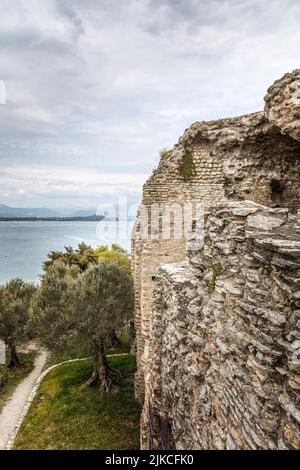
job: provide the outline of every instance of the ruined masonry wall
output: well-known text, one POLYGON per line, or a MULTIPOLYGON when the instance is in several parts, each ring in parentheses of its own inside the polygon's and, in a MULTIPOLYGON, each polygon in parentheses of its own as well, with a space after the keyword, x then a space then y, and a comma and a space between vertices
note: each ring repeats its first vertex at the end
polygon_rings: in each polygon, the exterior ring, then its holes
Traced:
POLYGON ((296 449, 300 447, 300 282, 300 220, 284 209, 268 209, 246 201, 214 208, 207 217, 205 247, 199 252, 190 252, 190 261, 162 266, 157 277, 151 326, 151 354, 146 368, 147 380, 142 426, 144 447, 157 448, 196 449, 296 449))
POLYGON ((144 186, 142 205, 136 220, 132 238, 132 267, 135 285, 135 312, 137 373, 135 383, 136 396, 144 405, 141 426, 141 448, 235 448, 255 448, 292 447, 298 445, 299 409, 295 397, 300 390, 287 384, 296 380, 290 364, 291 352, 278 345, 275 340, 280 337, 291 349, 292 339, 299 325, 293 320, 297 315, 294 298, 290 295, 296 290, 295 277, 299 261, 298 246, 291 250, 292 240, 298 243, 298 229, 294 218, 300 209, 300 69, 286 75, 269 88, 264 111, 240 117, 207 122, 197 122, 187 129, 169 154, 163 157, 144 186), (155 205, 157 212, 167 203, 183 207, 188 203, 203 203, 208 223, 217 225, 207 239, 213 255, 194 252, 188 256, 188 239, 174 237, 164 238, 160 226, 149 236, 152 219, 149 215, 155 205), (250 227, 248 215, 233 214, 230 204, 251 204, 250 200, 265 207, 257 209, 268 218, 280 218, 283 223, 267 232, 268 238, 285 227, 289 230, 287 251, 270 241, 265 246, 256 227, 250 227), (266 320, 261 309, 261 318, 250 310, 256 308, 279 312, 284 307, 286 322, 278 325, 266 320), (183 177, 181 166, 187 153, 192 155, 193 169, 188 178, 183 177), (185 330, 186 337, 193 330, 193 340, 199 348, 175 339, 185 330), (230 250, 220 238, 230 236, 231 230, 236 242, 230 250), (217 284, 228 277, 234 286, 233 292, 224 292, 229 288, 217 284), (159 310, 153 303, 158 297, 171 308, 159 310), (240 342, 239 333, 248 335, 249 343, 240 342), (273 263, 277 258, 287 260, 283 267, 273 263), (193 300, 194 314, 185 308, 193 300), (203 266, 197 266, 196 257, 205 261, 203 266), (237 436, 233 426, 243 426, 237 436), (257 430, 256 425, 262 417, 261 429, 257 430), (272 399, 278 393, 281 401, 272 399), (220 271, 220 261, 226 271, 220 271), (220 353, 223 343, 228 345, 220 353), (224 329, 225 343, 221 338, 224 329), (237 302, 244 301, 244 308, 237 302), (174 348, 171 355, 168 348, 174 348))

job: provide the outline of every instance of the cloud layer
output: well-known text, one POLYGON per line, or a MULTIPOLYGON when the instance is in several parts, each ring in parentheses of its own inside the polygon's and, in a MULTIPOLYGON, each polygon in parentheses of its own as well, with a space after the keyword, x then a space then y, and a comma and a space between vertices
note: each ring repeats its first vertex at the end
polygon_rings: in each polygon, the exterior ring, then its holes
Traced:
POLYGON ((287 71, 300 67, 300 4, 298 0, 274 0, 268 3, 255 0, 129 0, 122 2, 115 0, 16 0, 2 0, 0 31, 0 80, 6 84, 7 105, 0 105, 0 202, 17 205, 86 206, 127 193, 133 198, 138 198, 142 183, 157 161, 160 148, 174 144, 187 126, 197 120, 206 120, 256 111, 263 108, 262 99, 268 86, 287 71))

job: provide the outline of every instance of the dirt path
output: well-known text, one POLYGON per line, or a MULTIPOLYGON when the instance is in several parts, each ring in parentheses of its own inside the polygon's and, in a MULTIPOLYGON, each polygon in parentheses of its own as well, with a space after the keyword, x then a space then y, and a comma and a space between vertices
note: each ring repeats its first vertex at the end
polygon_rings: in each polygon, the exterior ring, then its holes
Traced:
POLYGON ((47 352, 43 351, 38 354, 35 360, 34 368, 32 372, 18 385, 8 403, 4 406, 0 415, 0 450, 5 450, 9 442, 10 438, 18 424, 24 408, 35 384, 43 369, 47 358, 47 352))
MULTIPOLYGON (((41 383, 47 374, 54 369, 63 365, 71 363, 85 361, 91 359, 90 357, 67 360, 51 366, 42 372, 44 366, 48 355, 46 351, 41 351, 35 361, 35 365, 34 369, 31 373, 16 389, 9 401, 4 407, 0 416, 0 450, 11 450, 15 439, 18 433, 22 423, 28 411, 41 383)), ((128 356, 130 353, 109 354, 107 357, 128 356)), ((35 344, 33 344, 31 350, 37 349, 36 348, 35 344)))

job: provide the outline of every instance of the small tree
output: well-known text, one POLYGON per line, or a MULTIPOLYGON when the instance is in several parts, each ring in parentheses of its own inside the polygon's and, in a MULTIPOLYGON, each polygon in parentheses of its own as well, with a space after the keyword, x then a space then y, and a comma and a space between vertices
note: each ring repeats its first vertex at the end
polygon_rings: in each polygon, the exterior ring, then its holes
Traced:
POLYGON ((98 263, 105 262, 118 264, 121 267, 127 272, 130 273, 131 271, 131 265, 129 253, 123 248, 117 244, 112 244, 110 250, 107 245, 101 246, 95 249, 94 253, 98 262, 98 263))
POLYGON ((51 251, 48 255, 48 259, 43 264, 44 273, 45 272, 49 271, 55 262, 59 261, 70 267, 73 266, 77 266, 82 273, 84 271, 90 266, 88 265, 97 263, 97 256, 95 256, 94 249, 90 246, 82 242, 78 246, 75 250, 72 246, 65 247, 65 251, 51 251))
POLYGON ((74 290, 80 271, 78 267, 74 266, 69 267, 58 259, 51 264, 46 272, 42 277, 41 284, 32 301, 31 328, 39 338, 42 344, 50 350, 61 353, 70 342, 70 336, 75 326, 75 321, 73 308, 74 304, 74 290))
POLYGON ((69 267, 60 262, 56 262, 42 278, 42 282, 33 302, 33 309, 32 320, 43 344, 52 351, 61 352, 69 347, 93 356, 94 368, 93 373, 87 385, 95 384, 100 380, 101 390, 109 391, 111 384, 110 375, 115 373, 108 365, 106 358, 106 349, 111 345, 111 330, 117 331, 129 321, 133 308, 133 284, 131 276, 121 267, 115 263, 103 262, 90 268, 81 274, 77 267, 69 267))
MULTIPOLYGON (((94 251, 96 258, 98 263, 104 262, 109 263, 114 263, 124 269, 127 273, 131 274, 131 265, 130 256, 127 250, 115 243, 111 245, 111 248, 105 245, 97 247, 94 251)), ((120 345, 121 342, 119 338, 115 329, 111 327, 110 338, 110 345, 113 347, 120 345)))
POLYGON ((0 286, 0 339, 4 341, 10 350, 10 362, 9 367, 20 367, 20 361, 17 352, 17 346, 26 341, 29 337, 30 332, 29 323, 29 319, 30 303, 36 288, 33 284, 27 283, 20 279, 16 278, 8 282, 4 285, 0 286))
POLYGON ((133 308, 133 284, 131 276, 122 268, 114 263, 103 262, 96 266, 92 266, 80 277, 75 294, 76 302, 75 308, 76 314, 76 329, 75 333, 77 344, 84 344, 89 350, 93 358, 94 368, 93 373, 86 385, 91 385, 100 382, 100 388, 105 391, 109 391, 111 384, 111 380, 110 375, 115 373, 107 364, 106 353, 106 349, 110 346, 111 334, 112 329, 116 331, 125 326, 132 314, 133 308))
MULTIPOLYGON (((109 263, 115 263, 129 273, 131 272, 131 265, 129 253, 118 244, 112 244, 110 249, 107 245, 100 246, 94 249, 90 246, 84 243, 80 243, 76 249, 66 246, 64 251, 53 251, 49 253, 48 260, 44 262, 43 266, 45 274, 49 272, 55 263, 60 262, 69 267, 77 267, 83 273, 90 265, 97 264, 104 262, 109 263)), ((113 347, 119 346, 121 342, 114 328, 111 328, 110 337, 110 345, 113 347)))
POLYGON ((100 262, 106 262, 118 264, 130 273, 131 269, 130 257, 128 252, 118 244, 112 244, 110 249, 107 245, 99 246, 94 249, 90 246, 84 243, 80 243, 76 249, 66 246, 64 251, 51 251, 48 255, 48 259, 43 264, 43 268, 45 273, 49 271, 53 265, 55 263, 59 261, 70 267, 73 266, 77 266, 82 273, 92 264, 97 264, 100 262))

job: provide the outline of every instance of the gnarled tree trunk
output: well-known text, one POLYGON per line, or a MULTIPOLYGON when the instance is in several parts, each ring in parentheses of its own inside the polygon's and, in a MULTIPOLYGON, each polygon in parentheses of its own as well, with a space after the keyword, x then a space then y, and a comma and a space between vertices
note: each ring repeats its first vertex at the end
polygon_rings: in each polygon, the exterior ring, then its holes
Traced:
POLYGON ((86 383, 87 387, 88 386, 96 385, 99 381, 100 385, 100 390, 107 392, 111 390, 112 381, 110 377, 110 373, 114 374, 115 372, 109 367, 105 353, 104 346, 100 343, 95 349, 93 357, 93 363, 94 367, 92 375, 90 379, 86 383))
POLYGON ((10 360, 9 367, 12 368, 16 368, 20 367, 20 361, 16 351, 16 347, 17 346, 13 345, 11 346, 10 347, 10 360))
POLYGON ((107 359, 104 353, 104 349, 105 348, 101 347, 100 356, 101 360, 101 364, 99 368, 100 389, 105 392, 109 392, 111 388, 112 382, 112 381, 109 375, 111 371, 111 370, 107 362, 107 359))
POLYGON ((86 383, 87 386, 91 386, 97 384, 99 377, 99 354, 95 352, 93 356, 93 367, 94 367, 92 375, 88 381, 86 383))
POLYGON ((116 331, 113 329, 111 329, 109 334, 110 338, 110 341, 111 347, 116 347, 120 346, 121 342, 117 335, 116 331))

